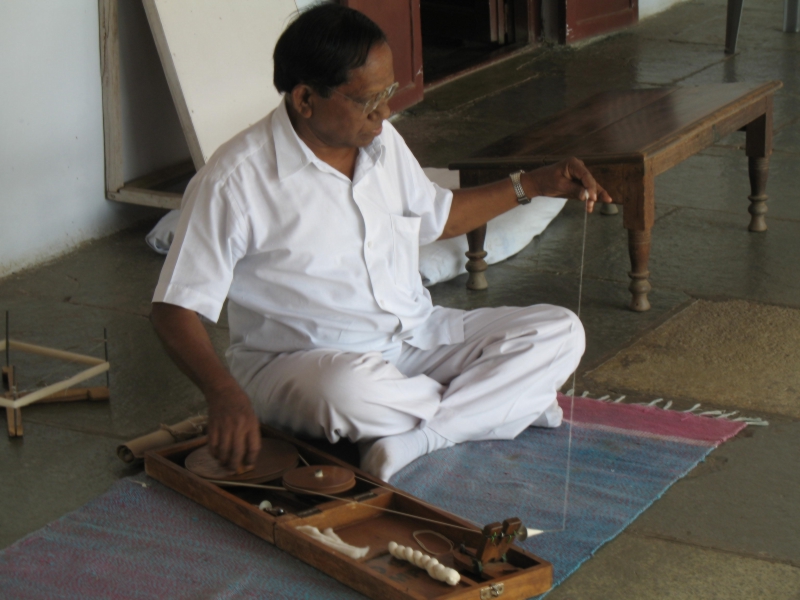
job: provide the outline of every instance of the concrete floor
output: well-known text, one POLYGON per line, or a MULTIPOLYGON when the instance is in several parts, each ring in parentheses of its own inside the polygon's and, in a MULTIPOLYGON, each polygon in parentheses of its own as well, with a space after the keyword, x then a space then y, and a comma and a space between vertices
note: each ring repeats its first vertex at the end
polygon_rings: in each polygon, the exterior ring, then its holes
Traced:
MULTIPOLYGON (((442 166, 588 95, 607 89, 715 82, 784 80, 775 100, 775 145, 769 184, 768 233, 747 233, 747 163, 743 151, 744 134, 734 134, 657 179, 657 218, 651 262, 652 311, 639 315, 628 310, 626 235, 619 217, 589 216, 582 316, 589 339, 582 374, 698 297, 733 298, 800 308, 800 172, 800 35, 782 34, 782 1, 746 2, 737 56, 723 55, 725 0, 690 0, 624 32, 577 48, 545 48, 533 50, 429 92, 424 103, 408 111, 396 124, 424 165, 442 166)), ((58 261, 0 280, 0 307, 11 311, 12 336, 50 346, 102 353, 96 344, 106 326, 111 339, 112 399, 110 403, 38 406, 24 409, 25 438, 0 441, 0 547, 4 547, 105 491, 115 479, 138 472, 115 458, 118 442, 203 410, 203 399, 166 357, 148 323, 149 301, 163 260, 143 244, 148 225, 92 243, 58 261)), ((768 428, 749 429, 719 449, 549 596, 555 600, 623 598, 800 598, 800 421, 783 415, 752 412, 771 421, 768 428)), ((518 256, 489 270, 490 290, 482 293, 466 293, 463 277, 431 289, 437 303, 464 308, 549 302, 576 308, 583 216, 578 205, 569 204, 543 235, 518 256)), ((47 367, 19 357, 21 383, 33 385, 47 367)), ((218 350, 223 351, 228 333, 225 322, 208 327, 218 350)))

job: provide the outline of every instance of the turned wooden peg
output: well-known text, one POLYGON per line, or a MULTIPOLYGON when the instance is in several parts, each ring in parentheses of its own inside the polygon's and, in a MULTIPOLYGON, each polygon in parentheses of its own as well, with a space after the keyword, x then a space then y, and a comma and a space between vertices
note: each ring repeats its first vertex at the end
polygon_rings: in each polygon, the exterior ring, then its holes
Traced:
MULTIPOLYGON (((16 408, 6 407, 7 428, 9 437, 22 437, 24 433, 21 415, 21 409, 16 408)), ((15 373, 13 366, 4 366, 2 369, 2 386, 6 392, 4 395, 10 399, 14 399, 15 373)))
POLYGON ((616 204, 608 204, 602 203, 600 206, 600 214, 609 216, 618 215, 619 210, 616 204))
POLYGON ((769 157, 749 157, 748 162, 751 193, 748 197, 751 203, 748 208, 748 211, 751 215, 751 219, 748 229, 752 232, 762 232, 767 230, 765 215, 768 209, 766 203, 769 196, 765 193, 769 169, 769 157))
POLYGON ((628 273, 631 280, 629 287, 632 296, 630 307, 633 311, 640 312, 648 311, 651 307, 647 295, 652 288, 648 280, 649 276, 648 266, 651 240, 651 230, 629 230, 629 252, 632 270, 628 273))
POLYGON ((484 246, 487 226, 485 224, 480 227, 467 233, 467 237, 469 250, 465 254, 468 259, 466 265, 466 269, 469 273, 468 280, 466 285, 467 289, 474 290, 484 290, 488 288, 488 283, 484 273, 488 267, 487 263, 484 259, 487 255, 484 246))

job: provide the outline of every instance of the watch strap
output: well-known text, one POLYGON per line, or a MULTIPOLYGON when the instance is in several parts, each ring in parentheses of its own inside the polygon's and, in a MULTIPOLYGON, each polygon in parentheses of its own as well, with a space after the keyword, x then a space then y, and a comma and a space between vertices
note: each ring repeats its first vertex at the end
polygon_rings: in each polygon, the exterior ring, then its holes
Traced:
POLYGON ((509 175, 512 182, 517 198, 518 204, 527 204, 531 202, 531 199, 526 195, 524 190, 521 184, 521 176, 524 172, 524 170, 520 170, 509 175))

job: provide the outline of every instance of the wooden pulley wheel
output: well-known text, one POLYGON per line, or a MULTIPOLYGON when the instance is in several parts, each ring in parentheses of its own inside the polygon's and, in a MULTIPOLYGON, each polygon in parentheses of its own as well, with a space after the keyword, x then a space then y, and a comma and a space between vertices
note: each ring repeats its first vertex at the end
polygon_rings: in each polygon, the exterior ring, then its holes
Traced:
POLYGON ((291 470, 283 475, 283 486, 289 491, 300 494, 309 494, 318 493, 332 495, 344 492, 354 487, 356 483, 355 474, 351 471, 341 467, 329 465, 313 465, 291 470))
POLYGON ((283 474, 297 466, 299 458, 299 454, 296 448, 290 443, 273 439, 262 439, 262 446, 254 463, 250 468, 238 473, 222 464, 212 456, 208 445, 202 447, 189 454, 185 461, 186 469, 198 476, 208 479, 220 480, 234 482, 261 483, 280 478, 283 474))

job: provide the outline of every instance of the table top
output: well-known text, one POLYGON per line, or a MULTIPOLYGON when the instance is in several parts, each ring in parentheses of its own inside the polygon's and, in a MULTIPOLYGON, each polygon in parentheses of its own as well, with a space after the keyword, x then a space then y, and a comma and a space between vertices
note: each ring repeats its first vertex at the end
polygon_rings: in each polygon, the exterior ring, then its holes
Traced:
POLYGON ((490 164, 501 158, 506 159, 577 156, 582 157, 601 156, 650 155, 698 129, 709 128, 727 115, 737 113, 764 99, 782 86, 780 80, 761 83, 736 83, 683 87, 643 89, 603 92, 595 95, 574 106, 559 112, 518 133, 509 136, 484 148, 465 161, 454 164, 451 168, 477 167, 482 162, 490 164))

